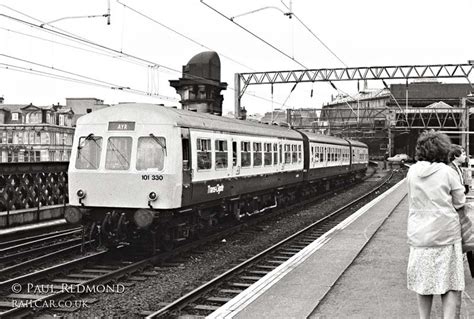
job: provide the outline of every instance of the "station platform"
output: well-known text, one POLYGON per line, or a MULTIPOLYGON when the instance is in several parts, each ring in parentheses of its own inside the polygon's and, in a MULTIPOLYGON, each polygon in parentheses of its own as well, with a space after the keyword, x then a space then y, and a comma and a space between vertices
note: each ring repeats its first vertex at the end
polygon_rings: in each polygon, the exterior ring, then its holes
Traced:
POLYGON ((59 218, 61 219, 56 219, 52 220, 29 224, 16 226, 4 229, 0 229, 0 241, 2 236, 6 236, 13 235, 21 233, 26 233, 33 230, 36 230, 44 228, 48 228, 54 226, 60 226, 68 224, 64 218, 59 218))
MULTIPOLYGON (((406 288, 406 270, 409 251, 406 234, 408 205, 406 184, 403 180, 311 244, 206 318, 299 318, 418 318, 416 294, 406 288)), ((461 314, 464 319, 474 315, 474 280, 471 276, 467 262, 465 260, 465 270, 466 288, 462 296, 461 314)), ((435 295, 432 311, 432 318, 442 318, 441 298, 435 295)))

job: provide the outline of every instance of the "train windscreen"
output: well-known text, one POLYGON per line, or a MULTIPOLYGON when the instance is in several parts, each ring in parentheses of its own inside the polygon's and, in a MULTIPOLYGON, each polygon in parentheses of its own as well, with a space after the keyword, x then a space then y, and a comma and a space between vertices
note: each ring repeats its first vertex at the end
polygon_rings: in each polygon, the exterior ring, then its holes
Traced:
POLYGON ((132 147, 132 137, 110 137, 107 144, 105 169, 114 170, 128 170, 130 166, 131 153, 132 147))
POLYGON ((75 166, 78 169, 98 169, 100 164, 100 160, 102 145, 102 137, 95 136, 91 134, 88 137, 80 137, 75 166))
POLYGON ((166 147, 166 142, 165 138, 161 137, 140 137, 138 140, 137 158, 136 169, 139 170, 155 170, 159 171, 163 170, 164 166, 165 153, 166 147))

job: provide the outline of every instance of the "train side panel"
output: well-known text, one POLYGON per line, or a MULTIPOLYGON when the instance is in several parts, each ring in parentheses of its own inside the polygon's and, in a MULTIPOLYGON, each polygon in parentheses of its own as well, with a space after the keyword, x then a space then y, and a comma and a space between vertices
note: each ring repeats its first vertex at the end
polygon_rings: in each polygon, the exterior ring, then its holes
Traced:
POLYGON ((264 191, 296 184, 303 181, 303 139, 287 139, 269 136, 257 136, 225 132, 219 132, 191 129, 190 134, 192 178, 192 197, 187 200, 183 197, 183 206, 207 202, 211 202, 221 198, 236 197, 245 194, 264 191))

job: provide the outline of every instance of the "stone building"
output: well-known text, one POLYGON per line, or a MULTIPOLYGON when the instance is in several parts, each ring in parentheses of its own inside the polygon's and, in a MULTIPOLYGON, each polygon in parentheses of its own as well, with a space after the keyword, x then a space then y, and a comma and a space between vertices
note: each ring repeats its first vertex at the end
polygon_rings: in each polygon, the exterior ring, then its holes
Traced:
POLYGON ((220 59, 217 53, 212 51, 206 51, 198 54, 190 59, 187 65, 183 66, 182 77, 178 80, 170 80, 170 85, 175 88, 177 92, 181 97, 180 103, 183 109, 192 111, 222 115, 222 104, 224 97, 219 93, 227 88, 227 83, 220 82, 221 76, 221 70, 220 59))
POLYGON ((71 149, 74 131, 72 124, 74 113, 69 107, 61 105, 41 106, 36 106, 31 103, 27 105, 13 104, 0 104, 0 162, 27 162, 50 161, 68 161, 71 149))
POLYGON ((86 114, 109 106, 108 104, 104 104, 102 100, 95 98, 66 98, 66 105, 57 104, 48 106, 37 106, 31 103, 29 105, 15 104, 3 104, 4 99, 0 97, 0 162, 27 162, 50 161, 69 161, 74 133, 74 127, 78 118, 86 114))
MULTIPOLYGON (((453 143, 463 144, 461 130, 464 122, 462 119, 461 100, 471 95, 473 88, 468 84, 456 83, 445 83, 434 81, 424 81, 405 84, 392 84, 389 88, 374 90, 366 89, 353 96, 338 96, 323 106, 321 114, 321 120, 326 121, 330 134, 348 138, 358 139, 368 144, 370 153, 373 158, 381 158, 387 152, 391 154, 406 153, 410 156, 414 155, 416 141, 421 131, 431 128, 449 132, 453 143)), ((474 151, 471 146, 470 155, 474 151)))

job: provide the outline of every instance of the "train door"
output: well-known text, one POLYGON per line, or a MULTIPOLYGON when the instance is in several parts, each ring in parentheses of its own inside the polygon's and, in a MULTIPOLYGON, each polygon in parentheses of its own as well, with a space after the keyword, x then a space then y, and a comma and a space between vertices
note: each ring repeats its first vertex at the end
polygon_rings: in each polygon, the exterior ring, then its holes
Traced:
POLYGON ((353 149, 354 149, 353 145, 351 144, 350 140, 346 140, 346 141, 349 145, 348 154, 348 161, 349 169, 351 170, 354 163, 353 149))
POLYGON ((235 176, 240 174, 240 162, 238 154, 240 153, 238 149, 238 142, 234 140, 232 140, 232 146, 231 144, 232 150, 231 149, 232 155, 232 176, 235 176))
POLYGON ((182 186, 183 184, 182 191, 182 205, 186 205, 191 202, 192 198, 192 171, 191 154, 191 150, 190 133, 188 128, 181 128, 182 152, 182 186))
POLYGON ((284 162, 283 149, 283 145, 281 141, 278 142, 279 152, 279 164, 280 164, 279 166, 281 171, 283 171, 285 167, 284 166, 284 162))

